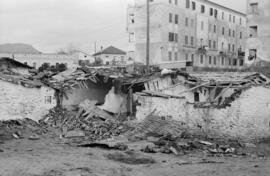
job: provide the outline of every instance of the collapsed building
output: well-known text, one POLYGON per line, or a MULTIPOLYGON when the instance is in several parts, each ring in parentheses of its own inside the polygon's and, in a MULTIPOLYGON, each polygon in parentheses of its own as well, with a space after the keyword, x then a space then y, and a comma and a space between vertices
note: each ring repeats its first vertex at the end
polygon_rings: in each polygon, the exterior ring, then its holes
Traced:
POLYGON ((29 70, 33 69, 26 65, 11 59, 7 58, 1 58, 0 61, 0 120, 19 119, 25 118, 29 118, 37 120, 42 116, 46 114, 52 107, 56 106, 55 91, 54 89, 46 85, 39 80, 34 78, 31 74, 29 70))
MULTIPOLYGON (((14 118, 19 118, 26 117, 34 119, 38 119, 50 109, 56 106, 71 110, 77 110, 82 103, 94 105, 98 108, 97 112, 116 117, 122 116, 127 119, 135 119, 140 122, 150 115, 153 114, 160 117, 165 121, 170 120, 178 121, 177 126, 181 129, 185 129, 194 134, 200 134, 209 137, 244 138, 249 139, 269 137, 270 123, 270 79, 259 73, 244 72, 240 73, 233 72, 229 73, 192 73, 188 74, 178 70, 160 70, 154 67, 148 69, 141 65, 129 67, 81 67, 74 71, 70 70, 60 73, 54 76, 34 75, 27 74, 30 68, 24 65, 14 65, 2 64, 0 75, 2 92, 1 100, 2 106, 1 117, 14 118), (20 69, 20 73, 15 71, 20 69)), ((14 63, 13 60, 6 59, 5 63, 14 63)))
POLYGON ((97 68, 83 67, 72 73, 61 76, 61 85, 66 88, 67 93, 61 94, 61 106, 68 108, 75 108, 81 102, 85 100, 95 100, 98 107, 112 114, 126 114, 126 117, 133 116, 139 121, 144 120, 148 115, 153 113, 166 119, 172 119, 181 122, 181 128, 185 128, 193 133, 202 134, 211 137, 244 138, 253 138, 269 136, 270 122, 270 95, 270 79, 259 73, 196 73, 188 74, 177 70, 173 71, 171 70, 153 71, 149 74, 143 74, 139 72, 128 73, 124 70, 120 70, 115 68, 97 68))

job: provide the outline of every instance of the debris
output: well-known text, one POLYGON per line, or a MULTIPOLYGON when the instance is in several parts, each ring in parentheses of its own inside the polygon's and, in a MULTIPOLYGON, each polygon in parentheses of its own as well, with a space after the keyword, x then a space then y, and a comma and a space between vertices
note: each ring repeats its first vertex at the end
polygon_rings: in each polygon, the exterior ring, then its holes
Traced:
POLYGON ((121 152, 115 152, 117 153, 113 153, 106 155, 107 158, 111 160, 117 161, 122 163, 135 165, 146 164, 154 164, 155 162, 155 160, 151 158, 143 156, 142 156, 139 154, 131 152, 119 153, 121 152))
POLYGON ((212 146, 213 144, 209 142, 205 141, 199 141, 200 144, 209 145, 207 146, 212 146))
POLYGON ((122 143, 106 143, 98 142, 95 142, 91 143, 78 145, 78 147, 83 147, 96 148, 100 148, 110 150, 110 149, 123 150, 123 151, 128 149, 128 146, 122 143))
POLYGON ((256 148, 256 145, 252 143, 245 143, 244 146, 248 148, 256 148))
POLYGON ((30 140, 39 140, 41 138, 37 135, 33 135, 28 138, 30 140))
POLYGON ((74 130, 72 131, 68 131, 66 135, 64 136, 67 138, 80 137, 84 137, 85 135, 86 134, 82 131, 78 130, 74 130))
POLYGON ((12 134, 14 138, 19 139, 20 139, 19 135, 14 133, 15 134, 12 134))

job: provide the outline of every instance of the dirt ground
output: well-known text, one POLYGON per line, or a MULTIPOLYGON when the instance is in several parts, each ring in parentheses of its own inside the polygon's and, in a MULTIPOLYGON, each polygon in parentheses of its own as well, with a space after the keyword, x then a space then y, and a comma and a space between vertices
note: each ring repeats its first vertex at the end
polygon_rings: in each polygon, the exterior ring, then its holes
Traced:
POLYGON ((95 148, 82 148, 76 147, 66 144, 64 140, 49 138, 50 137, 32 141, 28 139, 19 139, 2 142, 0 145, 0 175, 3 176, 177 176, 181 175, 186 176, 270 176, 270 160, 266 157, 251 156, 235 157, 208 157, 203 153, 195 153, 187 155, 179 156, 160 154, 133 153, 134 156, 144 158, 151 159, 152 162, 142 164, 136 163, 124 163, 120 161, 115 161, 108 159, 108 155, 116 155, 127 154, 123 151, 110 150, 95 148))

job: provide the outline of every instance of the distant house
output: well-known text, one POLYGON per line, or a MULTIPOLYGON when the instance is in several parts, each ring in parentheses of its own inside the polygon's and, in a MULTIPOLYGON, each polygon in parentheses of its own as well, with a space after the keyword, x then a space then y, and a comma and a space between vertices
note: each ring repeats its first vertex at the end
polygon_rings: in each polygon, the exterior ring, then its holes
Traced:
POLYGON ((35 120, 39 120, 44 115, 52 108, 56 106, 56 100, 55 96, 56 90, 42 83, 39 79, 32 76, 28 70, 32 68, 24 64, 9 58, 0 58, 0 120, 5 120, 25 118, 29 118, 35 120))
POLYGON ((127 63, 127 56, 126 52, 119 49, 115 47, 111 46, 110 46, 101 51, 94 54, 93 56, 94 56, 96 60, 100 60, 103 65, 126 65, 127 63))

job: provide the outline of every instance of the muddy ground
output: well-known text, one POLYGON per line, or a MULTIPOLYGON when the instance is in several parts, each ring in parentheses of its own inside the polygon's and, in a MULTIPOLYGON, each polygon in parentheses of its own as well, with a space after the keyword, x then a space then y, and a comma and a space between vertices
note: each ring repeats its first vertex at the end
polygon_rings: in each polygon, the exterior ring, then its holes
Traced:
POLYGON ((148 154, 140 152, 131 152, 93 148, 82 148, 66 144, 65 140, 47 137, 37 140, 21 139, 17 139, 1 142, 0 147, 0 175, 3 176, 177 176, 181 175, 186 176, 270 176, 269 144, 265 144, 253 150, 264 150, 264 156, 253 155, 245 156, 239 156, 209 157, 203 152, 199 152, 176 156, 172 154, 148 154), (122 156, 129 156, 137 159, 128 159, 122 156), (117 161, 114 160, 117 156, 119 156, 117 161))

